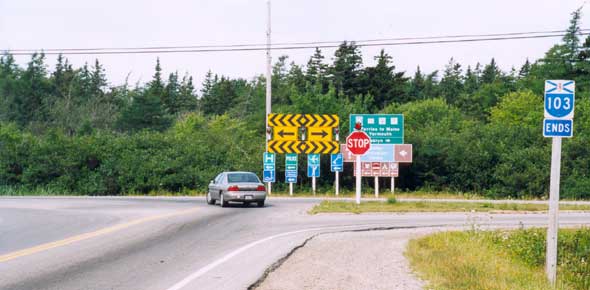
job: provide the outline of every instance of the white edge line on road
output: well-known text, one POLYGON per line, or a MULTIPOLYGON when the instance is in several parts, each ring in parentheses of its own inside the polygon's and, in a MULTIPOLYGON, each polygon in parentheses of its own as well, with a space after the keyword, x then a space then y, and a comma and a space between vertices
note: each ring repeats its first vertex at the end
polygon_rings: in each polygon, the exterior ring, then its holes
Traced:
POLYGON ((205 274, 211 270, 236 256, 245 251, 255 246, 273 239, 305 232, 317 231, 335 229, 355 228, 374 227, 383 226, 383 224, 368 224, 366 225, 356 225, 340 226, 322 227, 306 229, 282 233, 271 236, 252 242, 233 251, 220 258, 209 264, 201 268, 181 281, 175 284, 166 290, 179 290, 186 286, 194 280, 205 274))

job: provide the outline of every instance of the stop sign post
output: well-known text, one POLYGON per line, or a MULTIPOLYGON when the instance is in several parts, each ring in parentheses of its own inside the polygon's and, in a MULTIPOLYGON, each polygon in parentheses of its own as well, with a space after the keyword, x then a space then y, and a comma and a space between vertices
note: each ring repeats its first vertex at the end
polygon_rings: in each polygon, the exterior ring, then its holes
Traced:
POLYGON ((346 146, 349 151, 356 156, 356 193, 356 203, 360 205, 361 191, 361 156, 365 154, 369 150, 371 146, 371 140, 369 136, 365 132, 361 131, 355 131, 350 134, 346 139, 346 146))

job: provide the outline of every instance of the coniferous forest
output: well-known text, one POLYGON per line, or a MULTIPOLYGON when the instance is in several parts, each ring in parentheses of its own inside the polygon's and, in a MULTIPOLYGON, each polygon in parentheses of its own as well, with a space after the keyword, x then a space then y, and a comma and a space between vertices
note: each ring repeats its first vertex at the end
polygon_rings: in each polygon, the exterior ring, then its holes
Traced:
MULTIPOLYGON (((99 61, 76 68, 63 56, 59 55, 55 67, 47 67, 45 55, 41 52, 32 56, 26 65, 20 67, 9 53, 0 57, 0 192, 6 194, 25 191, 58 194, 114 195, 125 194, 145 194, 155 191, 182 192, 188 190, 203 192, 212 178, 222 170, 247 170, 261 174, 265 135, 265 79, 262 75, 247 79, 234 79, 209 72, 197 92, 192 76, 175 73, 162 76, 162 65, 157 59, 152 79, 146 84, 109 85, 105 70, 99 61)), ((316 49, 305 64, 292 63, 287 56, 280 56, 273 66, 272 77, 273 113, 336 113, 341 119, 340 136, 342 143, 348 132, 348 116, 352 113, 393 113, 405 115, 405 142, 414 144, 414 163, 402 166, 396 186, 409 190, 446 190, 456 192, 473 192, 496 198, 543 197, 548 195, 551 139, 542 137, 544 80, 549 79, 571 79, 576 81, 574 137, 563 142, 561 196, 567 198, 590 198, 590 39, 580 35, 580 10, 573 13, 566 35, 537 60, 523 60, 523 64, 508 71, 501 70, 495 59, 487 59, 473 66, 464 66, 451 58, 441 71, 422 71, 418 65, 413 75, 396 69, 394 56, 382 51, 375 57, 375 66, 364 66, 359 46, 352 42, 343 42, 332 56, 316 49)), ((334 177, 329 168, 329 157, 323 156, 319 186, 326 191, 331 190, 334 177)), ((298 190, 308 190, 310 181, 305 176, 305 156, 300 156, 298 190)), ((277 163, 278 183, 272 188, 284 189, 284 157, 279 156, 277 163)), ((352 188, 352 166, 346 166, 342 185, 352 188)))

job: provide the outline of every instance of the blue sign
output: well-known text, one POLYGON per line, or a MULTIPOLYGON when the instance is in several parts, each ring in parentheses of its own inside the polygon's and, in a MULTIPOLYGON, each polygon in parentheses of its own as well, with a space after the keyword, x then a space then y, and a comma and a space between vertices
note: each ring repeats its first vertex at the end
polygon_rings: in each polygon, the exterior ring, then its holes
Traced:
MULTIPOLYGON (((265 152, 263 155, 263 170, 268 171, 274 171, 275 169, 275 155, 276 154, 272 153, 265 152)), ((273 181, 274 183, 274 178, 273 181)))
POLYGON ((275 182, 275 171, 273 170, 264 170, 263 173, 263 182, 275 182))
POLYGON ((545 118, 560 119, 572 119, 574 114, 575 92, 575 82, 570 80, 547 80, 545 83, 545 95, 544 102, 545 112, 544 114, 545 118))
POLYGON ((343 157, 342 153, 337 153, 339 154, 331 154, 331 171, 334 172, 342 172, 343 170, 343 157))
POLYGON ((371 144, 370 148, 365 154, 361 156, 361 162, 395 162, 394 157, 394 144, 371 144))
POLYGON ((319 177, 320 175, 320 154, 310 154, 308 155, 308 159, 307 176, 310 177, 319 177))
POLYGON ((544 137, 573 137, 573 120, 563 120, 549 119, 545 119, 543 125, 543 133, 544 137))
POLYGON ((289 170, 285 171, 285 178, 287 183, 297 183, 297 178, 298 174, 296 170, 289 170))

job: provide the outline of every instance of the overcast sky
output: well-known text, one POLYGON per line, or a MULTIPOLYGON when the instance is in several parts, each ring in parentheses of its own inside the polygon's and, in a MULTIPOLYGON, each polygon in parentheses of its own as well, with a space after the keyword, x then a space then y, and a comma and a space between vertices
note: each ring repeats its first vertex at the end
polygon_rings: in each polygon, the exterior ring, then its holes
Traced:
MULTIPOLYGON (((98 1, 54 0, 0 0, 0 50, 17 49, 166 46, 251 43, 264 43, 266 26, 266 0, 175 0, 163 1, 141 0, 102 0, 98 1)), ((559 30, 567 29, 570 13, 583 4, 585 0, 501 0, 487 1, 465 0, 418 0, 406 1, 384 0, 272 0, 272 42, 301 42, 447 35, 559 30)), ((479 62, 488 63, 493 56, 505 71, 513 66, 520 67, 527 57, 533 59, 541 57, 558 39, 513 40, 492 42, 383 47, 393 58, 397 69, 412 74, 418 64, 425 73, 442 69, 452 56, 465 67, 479 62)), ((165 73, 176 71, 193 75, 197 84, 201 83, 205 73, 209 70, 219 74, 250 79, 265 72, 265 52, 216 52, 205 53, 163 54, 159 56, 165 73)), ((99 59, 105 66, 108 78, 112 85, 121 84, 130 73, 130 83, 150 81, 157 54, 132 55, 67 56, 77 66, 99 59)), ((291 51, 273 51, 273 63, 279 55, 289 55, 289 59, 299 64, 305 64, 314 49, 291 51)), ((381 47, 362 48, 365 65, 374 65, 373 59, 381 47)), ((588 4, 583 10, 582 28, 590 27, 590 8, 588 4)), ((56 56, 48 56, 47 62, 52 71, 56 56)), ((324 54, 328 60, 332 58, 333 50, 325 49, 324 54)), ((20 56, 16 59, 22 64, 27 62, 29 56, 20 56)))

